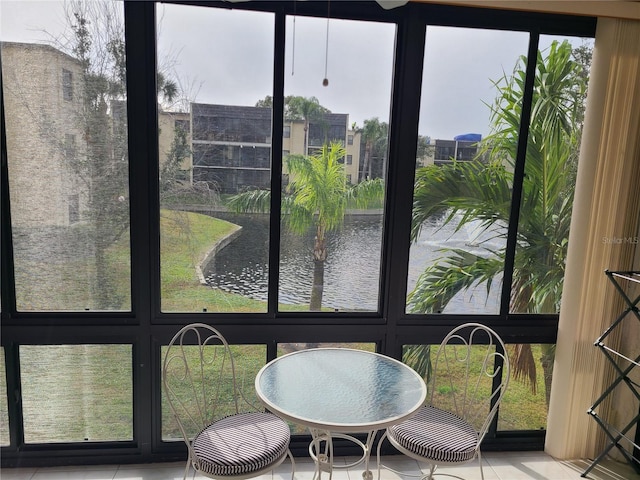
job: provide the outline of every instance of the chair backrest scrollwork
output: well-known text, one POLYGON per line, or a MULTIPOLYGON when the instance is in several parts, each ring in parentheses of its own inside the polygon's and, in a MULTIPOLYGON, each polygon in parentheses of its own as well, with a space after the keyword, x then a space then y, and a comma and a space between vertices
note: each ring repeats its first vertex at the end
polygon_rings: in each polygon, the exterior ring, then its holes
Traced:
POLYGON ((227 341, 215 328, 205 324, 196 323, 185 326, 177 332, 165 350, 162 373, 163 383, 163 424, 170 424, 164 429, 170 431, 171 437, 181 435, 188 445, 194 436, 216 420, 229 415, 238 413, 238 395, 233 357, 227 341), (166 418, 165 411, 168 405, 174 418, 166 418))
POLYGON ((437 351, 433 363, 433 370, 429 383, 431 405, 454 413, 475 427, 480 442, 486 433, 496 413, 509 381, 510 365, 504 343, 497 333, 487 326, 477 323, 467 323, 455 328, 445 337, 437 351))

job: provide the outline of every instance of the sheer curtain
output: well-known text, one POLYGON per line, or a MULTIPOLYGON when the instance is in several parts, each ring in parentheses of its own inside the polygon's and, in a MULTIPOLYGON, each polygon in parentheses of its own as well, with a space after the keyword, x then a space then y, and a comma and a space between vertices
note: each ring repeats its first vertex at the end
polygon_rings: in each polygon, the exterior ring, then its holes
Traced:
MULTIPOLYGON (((545 449, 551 455, 559 459, 592 458, 600 452, 604 444, 604 435, 597 423, 585 412, 614 378, 612 369, 593 343, 625 308, 603 270, 632 270, 640 217, 640 21, 600 18, 598 21, 578 172, 560 317, 545 449)), ((612 348, 620 347, 620 331, 607 340, 612 348)), ((609 402, 602 403, 599 410, 607 414, 617 407, 609 402)))

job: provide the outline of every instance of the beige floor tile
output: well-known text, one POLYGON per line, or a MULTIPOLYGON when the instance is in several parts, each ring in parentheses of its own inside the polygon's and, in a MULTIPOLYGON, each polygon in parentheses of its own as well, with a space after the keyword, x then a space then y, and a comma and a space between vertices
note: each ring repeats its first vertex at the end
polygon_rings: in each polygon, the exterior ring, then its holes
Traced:
MULTIPOLYGON (((316 470, 315 463, 310 457, 299 457, 295 459, 296 465, 295 480, 313 480, 316 470)), ((288 460, 285 460, 285 462, 275 469, 273 473, 273 480, 291 480, 291 466, 288 460)), ((332 480, 349 480, 349 475, 346 469, 342 468, 335 468, 332 474, 332 480)), ((342 466, 346 465, 344 457, 337 457, 335 460, 334 465, 342 466)), ((329 476, 327 472, 323 472, 321 476, 322 480, 328 480, 329 476)))
MULTIPOLYGON (((1 469, 0 474, 1 480, 182 480, 184 470, 184 462, 158 464, 54 467, 50 468, 33 468, 1 469)), ((592 462, 584 460, 559 461, 542 452, 488 452, 483 454, 483 467, 486 480, 582 480, 581 475, 592 462)), ((418 462, 405 456, 383 456, 383 466, 381 470, 381 480, 410 480, 416 477, 395 473, 391 469, 407 474, 419 475, 422 470, 418 462)), ((597 465, 589 474, 588 480, 640 480, 640 476, 626 463, 605 460, 597 465)), ((436 473, 449 474, 467 480, 480 480, 480 472, 476 461, 460 466, 440 466, 436 473)), ((296 464, 295 480, 313 480, 315 469, 314 461, 308 457, 295 458, 296 464)), ((335 470, 331 480, 363 480, 364 464, 335 470)), ((291 480, 291 466, 289 460, 285 461, 271 473, 257 478, 257 480, 291 480)), ((355 461, 357 457, 338 457, 335 464, 346 466, 355 461)), ((373 475, 373 480, 378 480, 375 453, 370 458, 370 469, 373 475)), ((453 477, 439 476, 436 480, 445 480, 453 477)), ((328 480, 328 473, 323 473, 322 480, 328 480)), ((204 477, 196 476, 196 480, 204 480, 204 477)), ((428 467, 424 465, 422 469, 426 472, 428 467)))
POLYGON ((574 480, 575 478, 571 473, 564 468, 550 456, 540 452, 509 452, 499 455, 485 455, 487 462, 501 480, 574 480))
MULTIPOLYGON (((348 472, 349 480, 362 480, 364 479, 363 475, 367 467, 366 459, 361 456, 350 456, 346 457, 343 457, 348 472)), ((368 457, 368 471, 374 476, 371 478, 376 479, 376 466, 375 455, 368 457)))
MULTIPOLYGON (((292 476, 292 467, 291 460, 287 457, 281 464, 272 471, 272 480, 291 480, 292 476)), ((300 459, 294 458, 296 469, 298 465, 304 463, 304 459, 300 459)))
POLYGON ((36 468, 8 468, 6 469, 2 469, 0 473, 0 478, 3 480, 31 480, 32 477, 36 470, 36 468))
MULTIPOLYGON (((112 480, 118 468, 118 465, 109 466, 66 466, 46 468, 38 468, 30 480, 112 480)), ((1 477, 4 479, 4 475, 1 477)))
MULTIPOLYGON (((395 456, 383 456, 381 460, 380 476, 380 480, 409 480, 422 473, 420 466, 415 460, 402 455, 395 456)), ((378 480, 377 473, 376 459, 375 456, 372 460, 372 466, 374 474, 374 480, 378 480)))
MULTIPOLYGON (((178 463, 139 465, 121 465, 113 478, 116 480, 183 480, 185 462, 178 463)), ((193 474, 193 470, 191 470, 188 479, 193 474)), ((201 477, 196 476, 196 478, 205 478, 201 477)))
MULTIPOLYGON (((468 463, 456 465, 442 465, 437 467, 435 473, 435 480, 450 478, 457 478, 467 480, 479 480, 482 478, 478 458, 473 461, 468 463)), ((485 480, 502 480, 492 468, 483 456, 482 469, 485 480)), ((429 466, 424 464, 420 467, 424 473, 427 474, 429 470, 429 466)))
POLYGON ((606 459, 597 464, 589 473, 586 477, 580 477, 590 466, 592 462, 585 460, 579 460, 557 461, 564 469, 576 474, 580 479, 585 478, 588 480, 640 480, 640 476, 628 463, 624 463, 606 459))

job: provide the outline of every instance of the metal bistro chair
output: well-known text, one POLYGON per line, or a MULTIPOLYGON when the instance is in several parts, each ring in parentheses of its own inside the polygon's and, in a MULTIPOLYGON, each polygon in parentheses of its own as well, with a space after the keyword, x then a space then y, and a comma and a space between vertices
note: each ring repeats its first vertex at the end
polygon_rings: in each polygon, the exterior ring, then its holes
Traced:
POLYGON ((428 405, 423 406, 415 416, 399 424, 387 428, 377 447, 378 475, 379 480, 381 467, 380 450, 385 437, 400 452, 416 460, 430 464, 429 472, 419 476, 431 480, 437 467, 441 465, 453 465, 469 462, 478 457, 481 477, 484 480, 480 447, 482 441, 495 415, 509 380, 510 366, 503 341, 492 329, 477 323, 468 323, 455 328, 444 338, 433 360, 433 368, 428 384, 430 388, 430 400, 428 405))
POLYGON ((262 411, 250 411, 242 414, 239 407, 240 402, 250 404, 244 397, 236 382, 235 365, 229 345, 217 330, 205 324, 196 323, 183 327, 172 339, 165 353, 162 374, 165 395, 188 450, 188 457, 184 475, 185 480, 191 466, 198 473, 210 478, 223 479, 244 479, 258 476, 271 470, 282 463, 288 455, 292 464, 292 480, 295 472, 295 462, 289 449, 290 431, 288 424, 275 415, 262 411))

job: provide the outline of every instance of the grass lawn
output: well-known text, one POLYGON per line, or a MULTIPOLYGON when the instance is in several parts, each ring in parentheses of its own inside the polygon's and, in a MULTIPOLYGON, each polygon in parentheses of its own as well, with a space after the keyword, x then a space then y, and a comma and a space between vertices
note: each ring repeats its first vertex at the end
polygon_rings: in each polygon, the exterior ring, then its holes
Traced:
MULTIPOLYGON (((540 359, 542 355, 540 345, 531 345, 536 366, 537 380, 535 394, 530 385, 520 379, 516 380, 512 375, 499 409, 498 420, 498 430, 502 431, 521 430, 537 430, 546 428, 547 414, 547 409, 544 386, 543 371, 540 359)), ((453 408, 449 394, 452 387, 458 393, 463 390, 463 386, 457 383, 455 379, 461 378, 464 373, 465 364, 452 362, 451 367, 452 375, 454 379, 450 382, 446 380, 435 387, 434 405, 447 409, 453 408)), ((485 376, 484 381, 479 382, 477 387, 482 394, 488 397, 491 389, 491 379, 485 376)), ((484 353, 485 347, 474 347, 472 354, 479 359, 484 353)), ((432 366, 438 346, 431 345, 432 366)), ((474 361, 472 356, 472 365, 477 366, 479 361, 474 361)))
POLYGON ((250 299, 243 296, 225 292, 200 284, 196 274, 196 267, 204 258, 213 245, 234 232, 237 227, 231 223, 202 214, 162 209, 160 226, 161 230, 161 310, 167 312, 266 312, 266 303, 250 299))

